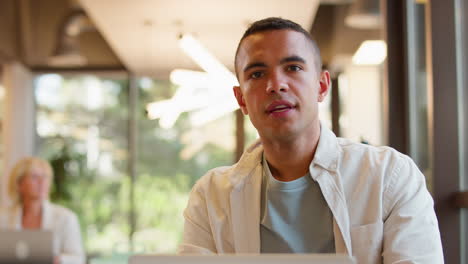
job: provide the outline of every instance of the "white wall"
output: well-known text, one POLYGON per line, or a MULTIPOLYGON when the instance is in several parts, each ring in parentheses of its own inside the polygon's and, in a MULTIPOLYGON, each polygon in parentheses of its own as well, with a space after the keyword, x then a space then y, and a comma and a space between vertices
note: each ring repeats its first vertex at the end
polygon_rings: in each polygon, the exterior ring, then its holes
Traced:
POLYGON ((342 137, 348 138, 354 141, 360 141, 363 139, 374 145, 385 145, 386 143, 383 134, 383 115, 381 66, 363 66, 349 65, 339 77, 340 99, 342 106, 342 115, 340 118, 340 122, 342 137))
POLYGON ((0 204, 7 205, 8 199, 6 191, 9 173, 14 163, 23 157, 33 155, 34 150, 35 128, 35 113, 34 94, 32 76, 29 70, 19 63, 14 62, 3 65, 3 84, 5 91, 3 106, 2 134, 3 156, 3 170, 1 174, 1 199, 0 204))

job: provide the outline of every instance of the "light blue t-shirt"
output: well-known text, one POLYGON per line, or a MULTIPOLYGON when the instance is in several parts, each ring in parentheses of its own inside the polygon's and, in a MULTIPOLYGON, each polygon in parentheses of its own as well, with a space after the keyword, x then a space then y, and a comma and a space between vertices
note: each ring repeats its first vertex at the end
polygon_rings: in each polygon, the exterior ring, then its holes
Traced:
POLYGON ((263 157, 263 171, 261 206, 261 253, 335 253, 333 229, 333 219, 332 214, 324 198, 317 182, 315 182, 309 172, 304 176, 293 181, 287 182, 278 181, 272 176, 265 157, 263 157))

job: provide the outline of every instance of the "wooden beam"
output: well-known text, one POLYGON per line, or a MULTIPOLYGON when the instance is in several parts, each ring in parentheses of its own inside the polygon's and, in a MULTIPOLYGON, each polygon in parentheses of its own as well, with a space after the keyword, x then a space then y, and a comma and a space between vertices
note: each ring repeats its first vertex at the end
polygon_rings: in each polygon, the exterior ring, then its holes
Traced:
POLYGON ((465 192, 459 192, 454 194, 453 197, 453 204, 458 208, 468 208, 468 191, 463 191, 465 192))
POLYGON ((2 51, 1 49, 0 51, 0 64, 1 64, 12 61, 13 59, 14 61, 14 57, 10 56, 2 51))
POLYGON ((56 67, 32 66, 31 69, 34 73, 52 73, 50 72, 57 73, 74 73, 95 72, 110 72, 119 71, 128 72, 126 68, 123 66, 94 66, 72 67, 66 68, 56 67))
POLYGON ((388 145, 405 154, 409 154, 408 133, 408 100, 407 95, 408 91, 406 71, 406 67, 403 66, 407 64, 405 53, 405 35, 401 33, 406 31, 404 22, 406 14, 404 5, 405 1, 399 1, 385 0, 382 8, 385 21, 385 39, 387 43, 387 62, 386 67, 387 73, 385 77, 385 91, 384 96, 388 103, 386 111, 387 115, 386 133, 388 136, 388 145))
POLYGON ((17 20, 17 1, 7 0, 2 0, 0 3, 0 59, 0 63, 5 63, 11 61, 17 57, 17 48, 18 44, 17 39, 19 34, 19 30, 17 20))

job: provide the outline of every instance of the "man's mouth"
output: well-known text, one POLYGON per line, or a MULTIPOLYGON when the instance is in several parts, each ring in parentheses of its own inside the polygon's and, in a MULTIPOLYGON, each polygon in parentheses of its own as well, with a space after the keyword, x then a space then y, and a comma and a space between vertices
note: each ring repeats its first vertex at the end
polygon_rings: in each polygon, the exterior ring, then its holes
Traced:
POLYGON ((270 111, 270 113, 275 112, 283 112, 288 110, 292 108, 292 107, 285 105, 281 105, 277 106, 270 111))
POLYGON ((269 113, 274 113, 285 112, 294 108, 296 106, 291 103, 286 101, 276 101, 274 102, 273 102, 267 107, 266 112, 269 113))

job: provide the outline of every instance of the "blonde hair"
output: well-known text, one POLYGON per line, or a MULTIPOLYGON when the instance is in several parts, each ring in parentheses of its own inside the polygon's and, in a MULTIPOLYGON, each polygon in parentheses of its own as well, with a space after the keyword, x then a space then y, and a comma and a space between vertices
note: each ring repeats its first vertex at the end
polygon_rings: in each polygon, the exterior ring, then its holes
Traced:
POLYGON ((26 174, 31 172, 35 168, 40 168, 44 173, 43 177, 46 177, 51 183, 53 178, 53 171, 51 165, 46 161, 42 159, 34 157, 26 157, 17 162, 11 172, 9 178, 9 185, 8 191, 9 195, 13 202, 18 203, 16 202, 21 202, 20 199, 18 189, 18 184, 21 180, 26 174))

